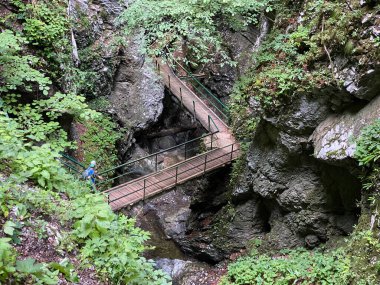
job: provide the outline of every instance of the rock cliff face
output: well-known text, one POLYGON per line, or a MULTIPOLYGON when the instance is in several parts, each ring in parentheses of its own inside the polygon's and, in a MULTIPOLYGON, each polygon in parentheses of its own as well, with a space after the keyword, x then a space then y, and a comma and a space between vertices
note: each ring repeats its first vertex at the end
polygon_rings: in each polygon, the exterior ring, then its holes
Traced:
MULTIPOLYGON (((124 139, 119 146, 119 155, 121 162, 125 159, 135 141, 134 137, 135 133, 149 128, 157 122, 163 110, 164 88, 154 70, 153 65, 150 61, 146 60, 141 50, 141 37, 137 35, 126 39, 119 27, 115 24, 115 20, 125 5, 122 1, 112 0, 100 0, 96 1, 80 0, 70 0, 70 7, 73 17, 82 25, 75 25, 74 36, 78 47, 79 61, 79 69, 86 72, 90 72, 89 90, 82 90, 90 100, 90 104, 100 111, 111 115, 118 125, 126 129, 124 139)), ((78 124, 73 124, 71 133, 75 138, 75 134, 79 133, 78 124)))
POLYGON ((327 161, 331 163, 338 163, 353 157, 355 150, 355 146, 354 139, 358 137, 362 128, 371 124, 378 118, 380 117, 380 96, 379 96, 359 111, 349 110, 339 115, 333 115, 329 117, 318 126, 314 132, 311 138, 314 144, 314 156, 319 159, 327 161))
POLYGON ((79 51, 80 67, 92 72, 95 79, 90 93, 93 98, 103 97, 110 104, 104 110, 111 113, 122 126, 131 128, 132 130, 139 131, 148 127, 157 121, 163 109, 164 88, 156 74, 151 63, 144 56, 141 51, 141 39, 139 35, 124 39, 115 23, 115 18, 122 11, 121 1, 111 0, 88 1, 84 0, 71 0, 71 8, 77 20, 85 23, 78 27, 74 32, 79 51), (124 44, 119 44, 123 38, 124 44))
MULTIPOLYGON (((312 248, 336 236, 348 235, 357 221, 359 212, 356 204, 360 199, 361 184, 351 171, 352 167, 337 166, 313 157, 313 146, 308 140, 313 133, 322 136, 317 127, 324 124, 330 113, 329 108, 322 102, 301 96, 298 101, 288 113, 280 118, 269 118, 262 120, 255 133, 253 141, 246 157, 246 163, 237 185, 231 189, 229 185, 229 169, 225 169, 197 181, 186 184, 178 188, 177 192, 170 192, 150 203, 158 214, 160 223, 166 234, 176 242, 184 252, 211 263, 218 262, 248 245, 254 239, 263 239, 268 247, 281 249, 289 247, 304 246, 312 248), (164 203, 159 199, 173 199, 177 202, 164 203), (185 203, 180 203, 175 199, 185 199, 185 203), (180 206, 175 209, 171 208, 173 203, 180 206)), ((373 110, 368 107, 359 112, 359 116, 370 116, 373 110)))

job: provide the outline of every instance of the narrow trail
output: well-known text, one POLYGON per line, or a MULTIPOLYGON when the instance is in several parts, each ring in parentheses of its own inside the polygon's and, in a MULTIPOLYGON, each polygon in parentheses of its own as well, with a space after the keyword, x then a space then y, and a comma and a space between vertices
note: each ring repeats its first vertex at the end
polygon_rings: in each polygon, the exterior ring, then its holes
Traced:
POLYGON ((214 128, 218 131, 215 135, 217 138, 212 148, 208 151, 156 172, 149 174, 128 182, 109 189, 103 192, 108 194, 108 200, 110 205, 113 210, 117 210, 140 201, 195 178, 204 175, 208 172, 226 165, 230 163, 239 156, 240 150, 240 146, 236 141, 230 129, 224 121, 181 80, 174 73, 168 64, 158 59, 156 63, 157 65, 157 71, 162 77, 166 87, 179 101, 202 125, 206 129, 214 128))

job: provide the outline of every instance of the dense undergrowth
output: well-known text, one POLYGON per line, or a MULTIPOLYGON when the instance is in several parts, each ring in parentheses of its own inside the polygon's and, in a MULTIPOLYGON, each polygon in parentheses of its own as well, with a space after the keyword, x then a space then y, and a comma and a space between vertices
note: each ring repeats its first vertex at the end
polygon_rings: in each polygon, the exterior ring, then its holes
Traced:
POLYGON ((329 284, 349 284, 351 275, 350 270, 350 261, 340 250, 332 253, 324 253, 317 251, 310 252, 304 249, 297 250, 284 250, 273 256, 266 254, 259 255, 255 250, 247 256, 241 258, 233 264, 229 265, 227 275, 222 278, 221 285, 227 285, 262 284, 329 284))
POLYGON ((154 269, 154 264, 142 257, 149 234, 135 227, 134 220, 112 212, 104 195, 92 192, 85 183, 79 181, 64 169, 59 160, 61 152, 76 148, 76 144, 68 140, 67 132, 62 128, 62 122, 69 120, 80 121, 88 126, 90 137, 84 137, 90 154, 86 159, 100 159, 106 167, 115 162, 115 143, 118 138, 114 124, 102 114, 89 108, 85 99, 93 94, 80 95, 89 86, 83 78, 87 71, 79 69, 71 58, 70 28, 73 24, 66 14, 66 1, 34 1, 30 2, 11 0, 3 4, 9 9, 2 9, 3 16, 0 22, 0 154, 0 211, 0 283, 19 284, 57 284, 65 278, 67 282, 80 283, 87 270, 97 272, 96 282, 108 284, 169 284, 168 278, 163 272, 154 269))

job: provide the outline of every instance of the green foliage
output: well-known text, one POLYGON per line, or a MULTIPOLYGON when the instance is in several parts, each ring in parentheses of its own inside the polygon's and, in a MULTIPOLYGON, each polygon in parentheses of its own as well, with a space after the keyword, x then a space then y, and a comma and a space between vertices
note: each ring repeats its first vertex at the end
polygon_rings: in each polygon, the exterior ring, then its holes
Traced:
POLYGON ((23 87, 27 91, 32 91, 33 83, 36 84, 43 94, 47 95, 51 81, 41 72, 34 68, 39 61, 37 57, 29 55, 21 55, 21 46, 26 43, 25 39, 14 34, 11 30, 6 30, 0 33, 0 65, 2 66, 2 70, 0 78, 0 94, 12 90, 23 87))
POLYGON ((3 282, 9 280, 10 276, 15 272, 15 268, 16 256, 15 251, 11 245, 9 243, 10 239, 8 238, 0 238, 0 281, 3 282))
MULTIPOLYGON (((379 284, 380 280, 380 262, 379 258, 380 254, 380 242, 378 238, 378 233, 376 234, 377 231, 374 231, 366 229, 360 229, 360 227, 357 227, 352 235, 349 240, 348 244, 346 248, 346 254, 351 260, 352 265, 351 268, 354 278, 353 284, 365 284, 370 285, 379 284)), ((368 228, 368 224, 365 224, 365 227, 368 228)))
POLYGON ((371 190, 378 189, 380 184, 380 167, 378 161, 380 157, 380 119, 377 119, 374 123, 370 125, 363 129, 359 137, 356 141, 356 147, 354 155, 355 159, 359 160, 359 165, 364 167, 365 171, 366 170, 362 176, 363 185, 363 189, 367 190, 371 190))
POLYGON ((63 148, 72 146, 73 145, 67 142, 67 134, 61 128, 57 120, 65 114, 69 114, 75 117, 86 119, 95 118, 99 115, 94 111, 90 110, 85 102, 85 98, 74 94, 68 94, 56 93, 48 99, 36 100, 30 104, 16 104, 21 96, 20 95, 12 94, 5 96, 4 100, 5 104, 4 109, 7 113, 15 116, 14 120, 17 122, 19 127, 24 138, 34 142, 44 142, 49 143, 53 149, 62 150, 63 148))
POLYGON ((75 271, 74 266, 69 262, 70 261, 66 258, 57 263, 58 262, 53 262, 49 263, 49 267, 58 271, 63 274, 66 279, 67 280, 72 282, 75 283, 79 282, 79 279, 75 271))
MULTIPOLYGON (((38 263, 32 258, 28 258, 24 260, 16 260, 16 252, 9 243, 10 239, 6 238, 0 238, 0 282, 10 282, 14 281, 18 284, 29 284, 29 281, 34 282, 31 284, 49 284, 53 285, 58 283, 58 276, 59 270, 51 271, 49 268, 55 269, 55 264, 38 263)), ((74 281, 76 280, 74 272, 70 276, 67 280, 74 281)))
POLYGON ((347 3, 336 1, 307 1, 302 4, 302 21, 298 21, 300 7, 295 8, 290 1, 276 1, 275 8, 277 14, 273 21, 273 29, 257 51, 252 54, 253 65, 244 77, 237 82, 231 97, 230 108, 232 115, 235 132, 240 137, 248 138, 251 133, 250 127, 252 123, 244 123, 249 119, 256 121, 262 116, 271 116, 286 109, 298 95, 312 93, 316 90, 332 86, 339 90, 342 84, 331 71, 332 66, 328 58, 342 54, 351 54, 356 52, 356 47, 360 41, 360 35, 363 28, 360 21, 363 11, 356 3, 352 5, 353 12, 347 3))
POLYGON ((135 227, 134 220, 126 218, 125 216, 116 216, 105 202, 105 197, 99 194, 89 194, 75 200, 73 204, 73 209, 70 217, 76 220, 72 234, 77 241, 84 244, 81 252, 82 260, 90 265, 95 265, 99 272, 99 274, 105 278, 110 278, 114 283, 131 284, 169 284, 166 276, 163 272, 154 270, 153 263, 147 261, 140 256, 145 249, 144 243, 149 237, 147 233, 135 227))
POLYGON ((153 262, 144 260, 146 259, 140 256, 145 249, 144 243, 148 238, 147 233, 135 227, 134 220, 126 218, 124 215, 114 219, 110 225, 111 230, 107 233, 94 238, 87 241, 82 251, 82 258, 99 268, 101 274, 106 274, 113 283, 129 284, 133 285, 144 284, 169 284, 168 277, 161 271, 154 270, 153 262))
POLYGON ((18 222, 14 222, 10 220, 8 220, 3 226, 3 230, 5 234, 9 236, 12 240, 13 243, 20 244, 20 241, 19 236, 21 232, 22 225, 18 222))
POLYGON ((163 50, 167 48, 175 50, 178 49, 178 44, 184 44, 188 50, 189 54, 194 58, 194 63, 199 63, 206 62, 217 54, 221 57, 223 62, 229 60, 228 54, 222 47, 221 30, 228 28, 237 31, 242 31, 246 29, 248 25, 257 23, 258 16, 265 10, 271 11, 270 0, 255 1, 247 0, 216 0, 212 1, 208 0, 167 0, 163 1, 151 0, 138 0, 133 2, 127 10, 122 15, 119 20, 124 24, 128 35, 144 27, 147 48, 150 54, 159 55, 163 50))
POLYGON ((89 165, 90 161, 95 160, 97 161, 98 168, 99 172, 103 170, 109 169, 116 165, 118 161, 116 147, 116 143, 122 136, 122 131, 118 131, 116 123, 109 118, 103 115, 93 120, 83 121, 84 126, 86 130, 84 134, 81 136, 81 140, 83 143, 81 147, 83 151, 84 157, 84 164, 89 165))
POLYGON ((36 263, 35 259, 31 258, 28 258, 24 260, 20 260, 16 261, 17 279, 21 280, 30 279, 35 284, 49 284, 53 285, 58 283, 58 271, 49 271, 47 264, 43 263, 36 263))
POLYGON ((81 198, 76 199, 73 205, 75 210, 71 213, 72 217, 78 220, 74 225, 74 230, 73 234, 80 239, 85 239, 88 237, 93 238, 98 237, 102 234, 106 233, 109 229, 112 222, 114 218, 112 211, 108 205, 104 201, 105 198, 100 195, 88 194, 81 198))
POLYGON ((372 124, 363 129, 356 143, 356 148, 354 156, 359 161, 359 165, 361 166, 374 167, 377 161, 380 157, 380 118, 372 124))
POLYGON ((69 23, 65 16, 65 9, 63 1, 54 0, 52 1, 40 1, 30 4, 25 5, 20 11, 24 17, 25 20, 23 33, 24 33, 28 41, 33 45, 45 48, 50 48, 58 44, 65 35, 69 27, 69 23))
POLYGON ((56 159, 61 156, 57 152, 52 150, 49 144, 44 144, 41 146, 34 146, 30 144, 24 144, 22 131, 18 128, 18 124, 6 117, 5 118, 3 113, 0 113, 0 159, 3 163, 3 167, 5 166, 11 169, 13 173, 12 177, 18 181, 24 181, 28 179, 34 179, 39 185, 48 189, 57 189, 62 186, 69 177, 56 159))
POLYGON ((270 284, 286 285, 289 284, 332 284, 349 284, 350 276, 350 261, 340 251, 329 253, 322 253, 317 251, 309 252, 303 249, 291 250, 282 251, 281 255, 277 255, 273 257, 265 254, 257 256, 255 254, 238 259, 236 262, 229 265, 227 275, 223 277, 221 285, 270 284))

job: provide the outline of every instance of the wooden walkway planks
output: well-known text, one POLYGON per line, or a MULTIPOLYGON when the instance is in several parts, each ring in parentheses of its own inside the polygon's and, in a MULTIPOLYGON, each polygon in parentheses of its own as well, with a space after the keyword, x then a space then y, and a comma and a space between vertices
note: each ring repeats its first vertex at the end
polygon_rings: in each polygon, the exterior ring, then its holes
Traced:
POLYGON ((160 171, 142 177, 110 189, 106 191, 109 195, 110 204, 113 210, 116 210, 145 199, 163 191, 172 188, 189 180, 203 175, 208 172, 228 164, 239 156, 239 149, 236 143, 232 151, 232 146, 228 146, 225 148, 212 150, 206 153, 199 155, 188 160, 160 171))
MULTIPOLYGON (((193 92, 174 74, 169 66, 161 61, 157 59, 158 69, 163 78, 164 83, 171 92, 198 120, 207 130, 210 127, 209 116, 212 118, 219 132, 215 135, 217 139, 215 146, 216 148, 159 171, 133 180, 109 189, 104 192, 108 194, 109 203, 113 210, 117 210, 140 201, 183 183, 218 168, 225 166, 238 157, 240 152, 240 146, 235 140, 229 127, 193 92)), ((211 131, 217 131, 215 128, 211 131)))

